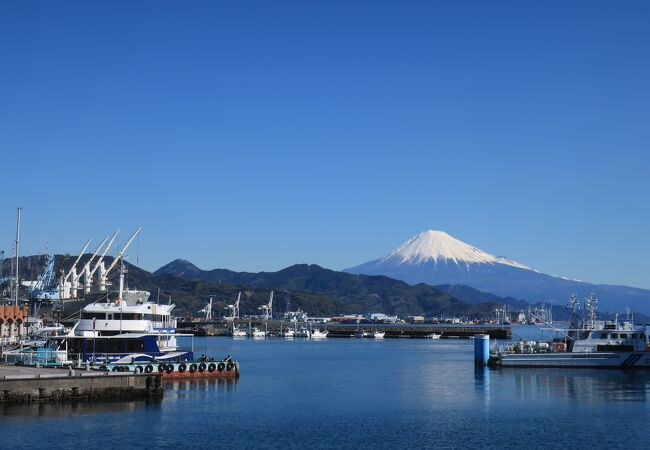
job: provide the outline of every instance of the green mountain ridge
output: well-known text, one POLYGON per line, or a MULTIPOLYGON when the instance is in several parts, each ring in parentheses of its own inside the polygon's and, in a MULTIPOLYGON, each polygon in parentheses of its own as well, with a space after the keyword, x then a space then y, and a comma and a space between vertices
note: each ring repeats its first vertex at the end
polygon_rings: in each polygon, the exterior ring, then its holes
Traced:
MULTIPOLYGON (((498 303, 520 304, 518 299, 504 299, 464 286, 432 286, 425 284, 412 285, 383 276, 355 275, 323 268, 317 265, 297 264, 275 272, 248 273, 221 269, 205 271, 184 260, 176 260, 151 273, 125 261, 127 286, 150 291, 152 300, 171 301, 177 305, 177 313, 181 316, 196 316, 212 296, 215 315, 221 315, 225 310, 226 305, 234 302, 239 292, 243 292, 240 308, 243 315, 259 313, 258 306, 267 303, 271 289, 275 291, 274 311, 286 311, 288 299, 292 310, 300 308, 313 316, 331 316, 343 314, 359 314, 373 312, 404 316, 408 315, 489 317, 498 303)), ((20 258, 22 279, 35 278, 43 267, 45 260, 41 255, 20 258)), ((74 261, 74 256, 57 255, 57 271, 66 273, 74 261)), ((119 270, 115 267, 108 276, 113 285, 109 287, 109 294, 115 295, 118 283, 119 270)), ((9 261, 4 261, 3 268, 4 274, 10 271, 9 261)), ((80 267, 87 261, 90 255, 82 255, 80 267)), ((106 266, 112 263, 112 257, 105 257, 106 266)))

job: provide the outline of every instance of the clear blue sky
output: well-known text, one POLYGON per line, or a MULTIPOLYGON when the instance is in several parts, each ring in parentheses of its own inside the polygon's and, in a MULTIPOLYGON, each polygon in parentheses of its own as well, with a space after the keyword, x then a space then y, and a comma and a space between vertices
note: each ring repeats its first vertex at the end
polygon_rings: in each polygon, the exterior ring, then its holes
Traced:
MULTIPOLYGON (((48 240, 51 251, 75 253, 87 237, 99 238, 119 226, 126 235, 142 224, 143 234, 129 257, 150 270, 181 256, 204 268, 224 267, 239 270, 274 270, 303 261, 340 269, 380 256, 422 229, 440 229, 492 253, 507 255, 545 272, 587 280, 650 287, 650 2, 635 2, 432 2, 329 1, 318 2, 114 1, 99 2, 7 1, 0 3, 0 139, 3 205, 24 207, 24 251, 40 253, 48 240)), ((0 208, 0 248, 11 253, 15 212, 0 208)))

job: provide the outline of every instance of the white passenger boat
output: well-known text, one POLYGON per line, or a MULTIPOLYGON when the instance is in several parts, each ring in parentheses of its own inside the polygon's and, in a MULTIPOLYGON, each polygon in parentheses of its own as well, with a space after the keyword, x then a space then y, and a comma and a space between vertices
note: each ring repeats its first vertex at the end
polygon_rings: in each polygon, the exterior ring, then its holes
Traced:
POLYGON ((443 335, 435 333, 432 333, 426 336, 426 337, 430 339, 441 339, 439 338, 443 335))
POLYGON ((578 316, 579 304, 575 297, 571 297, 570 306, 573 310, 571 326, 568 330, 554 330, 563 336, 549 342, 524 340, 504 348, 492 347, 488 365, 502 367, 547 367, 570 368, 650 368, 650 350, 644 328, 635 326, 632 321, 596 321, 596 307, 597 301, 593 295, 588 295, 586 302, 586 318, 578 316))
POLYGON ((381 331, 375 331, 369 336, 375 339, 383 339, 385 336, 385 332, 381 331))

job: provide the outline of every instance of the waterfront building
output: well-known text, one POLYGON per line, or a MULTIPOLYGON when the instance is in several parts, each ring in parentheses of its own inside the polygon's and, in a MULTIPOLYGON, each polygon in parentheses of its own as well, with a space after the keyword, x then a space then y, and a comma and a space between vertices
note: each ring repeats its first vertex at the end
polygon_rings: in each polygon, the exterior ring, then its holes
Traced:
POLYGON ((27 320, 29 309, 26 305, 22 307, 10 305, 2 305, 0 308, 0 345, 15 343, 25 336, 25 323, 27 320))

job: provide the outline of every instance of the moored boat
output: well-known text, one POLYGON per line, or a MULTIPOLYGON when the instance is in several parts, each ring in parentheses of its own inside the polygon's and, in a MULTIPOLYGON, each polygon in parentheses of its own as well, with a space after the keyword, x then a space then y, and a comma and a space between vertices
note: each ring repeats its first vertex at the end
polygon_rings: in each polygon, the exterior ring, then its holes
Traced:
POLYGON ((328 332, 326 331, 321 331, 320 329, 316 329, 311 331, 311 339, 319 339, 326 338, 328 334, 328 332))
POLYGON ((246 331, 233 326, 232 332, 231 333, 232 337, 246 337, 247 335, 246 331))
POLYGON ((294 332, 294 337, 297 338, 309 338, 311 335, 310 331, 305 327, 303 326, 294 332))
POLYGON ((266 332, 255 327, 249 330, 247 334, 249 337, 256 338, 262 338, 266 337, 266 332))
POLYGON ((504 347, 493 346, 491 350, 488 365, 498 367, 526 367, 585 368, 650 368, 650 348, 647 341, 647 335, 644 328, 635 326, 632 321, 596 321, 596 309, 597 301, 591 293, 586 300, 586 318, 577 314, 581 309, 575 295, 571 298, 569 306, 573 311, 570 329, 565 330, 553 329, 562 336, 551 341, 535 341, 522 339, 517 343, 504 347))
POLYGON ((365 338, 369 337, 369 332, 366 331, 362 329, 359 329, 355 332, 354 337, 357 338, 365 338))
POLYGON ((281 331, 281 337, 286 338, 294 338, 295 334, 295 331, 292 329, 290 328, 286 328, 281 331))

